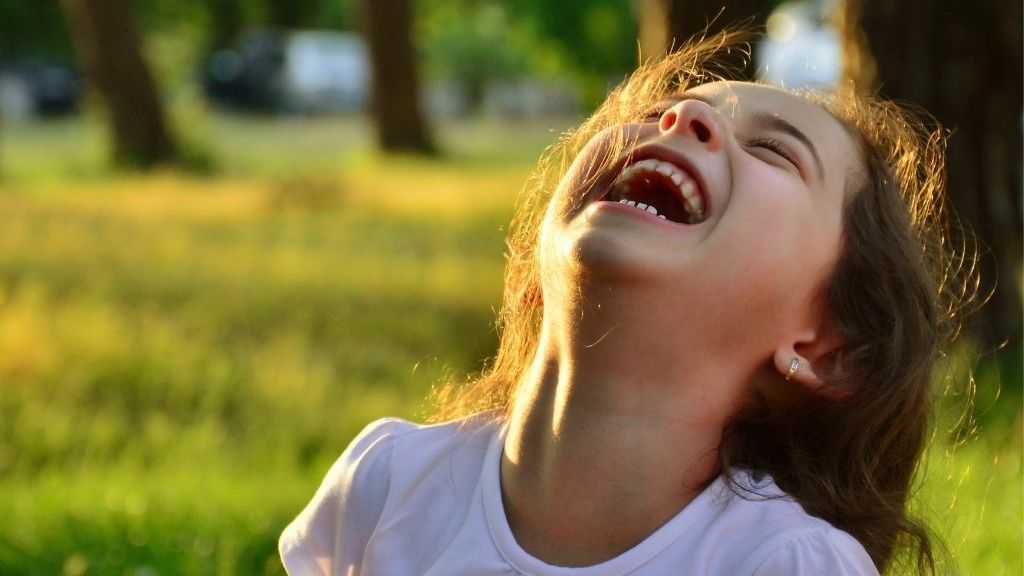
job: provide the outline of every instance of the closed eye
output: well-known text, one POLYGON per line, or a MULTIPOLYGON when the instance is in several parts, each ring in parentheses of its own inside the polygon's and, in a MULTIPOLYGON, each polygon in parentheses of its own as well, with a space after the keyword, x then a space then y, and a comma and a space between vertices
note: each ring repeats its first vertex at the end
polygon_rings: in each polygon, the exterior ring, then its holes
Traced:
POLYGON ((680 100, 671 98, 660 102, 645 111, 641 116, 641 122, 659 121, 664 114, 668 110, 680 100))
POLYGON ((767 137, 759 137, 748 142, 748 146, 763 148, 768 150, 779 156, 791 164, 799 170, 800 165, 795 156, 783 143, 776 139, 767 137))
POLYGON ((641 119, 642 122, 660 121, 662 116, 669 107, 663 106, 656 106, 642 114, 641 119))

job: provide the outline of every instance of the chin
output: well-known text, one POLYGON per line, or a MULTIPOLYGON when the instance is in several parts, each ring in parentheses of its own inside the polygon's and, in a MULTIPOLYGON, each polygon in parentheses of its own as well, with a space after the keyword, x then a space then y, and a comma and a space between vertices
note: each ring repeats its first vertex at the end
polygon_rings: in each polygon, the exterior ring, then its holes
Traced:
POLYGON ((562 238, 559 246, 553 251, 566 268, 576 272, 580 279, 610 281, 636 282, 654 280, 658 275, 660 267, 646 257, 651 253, 634 239, 607 229, 591 228, 572 238, 562 238))

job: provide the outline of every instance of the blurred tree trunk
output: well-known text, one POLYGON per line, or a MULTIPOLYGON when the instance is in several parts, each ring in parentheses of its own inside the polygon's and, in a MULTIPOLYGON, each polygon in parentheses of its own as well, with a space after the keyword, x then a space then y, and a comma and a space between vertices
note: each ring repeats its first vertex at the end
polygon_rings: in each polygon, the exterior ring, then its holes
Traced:
POLYGON ((362 21, 371 57, 373 108, 379 144, 384 151, 432 153, 434 148, 420 109, 416 58, 412 37, 412 14, 409 0, 361 0, 362 21))
MULTIPOLYGON (((633 0, 639 26, 641 55, 644 59, 661 57, 670 49, 678 48, 687 40, 697 34, 714 34, 728 25, 740 22, 751 25, 759 33, 763 32, 765 22, 775 2, 769 0, 633 0)), ((755 74, 752 58, 738 53, 725 57, 723 61, 732 69, 736 70, 741 78, 753 78, 755 74)))
POLYGON ((948 152, 948 180, 951 203, 961 218, 973 231, 981 243, 982 295, 996 288, 983 313, 982 337, 992 344, 1020 341, 1022 311, 1019 281, 1022 243, 1021 224, 1022 154, 1021 131, 1022 95, 1022 3, 999 0, 980 0, 968 3, 957 0, 847 0, 843 13, 844 51, 851 55, 848 75, 866 89, 878 87, 883 95, 923 106, 952 132, 948 152))
POLYGON ((141 53, 141 43, 134 18, 125 0, 61 0, 61 6, 65 14, 79 60, 87 79, 105 104, 113 139, 114 161, 119 164, 143 168, 173 161, 176 156, 176 148, 166 124, 164 112, 151 75, 141 53))

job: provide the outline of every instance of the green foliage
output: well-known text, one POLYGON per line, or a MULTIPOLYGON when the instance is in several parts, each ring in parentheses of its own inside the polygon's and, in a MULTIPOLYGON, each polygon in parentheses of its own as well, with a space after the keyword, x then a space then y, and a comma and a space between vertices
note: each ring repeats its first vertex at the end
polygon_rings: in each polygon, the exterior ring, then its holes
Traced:
POLYGON ((543 35, 554 39, 581 70, 606 74, 615 71, 626 72, 636 65, 636 25, 631 9, 631 3, 614 0, 566 0, 559 2, 549 2, 545 0, 506 0, 506 4, 513 17, 527 19, 537 25, 543 35))
POLYGON ((430 75, 446 78, 460 84, 471 106, 475 108, 481 104, 485 87, 489 81, 531 75, 552 75, 565 69, 551 43, 538 36, 527 21, 511 21, 504 8, 497 2, 468 3, 431 4, 423 7, 419 16, 419 33, 430 75))
POLYGON ((0 61, 8 58, 45 55, 68 61, 72 59, 71 44, 57 0, 36 0, 29 2, 21 0, 0 0, 0 61))
POLYGON ((293 29, 308 26, 315 18, 319 11, 320 0, 265 0, 267 11, 267 23, 273 27, 285 29, 293 29))
POLYGON ((508 0, 481 0, 452 2, 420 2, 419 7, 419 36, 430 74, 454 80, 462 86, 472 107, 479 105, 484 88, 489 81, 518 77, 570 77, 579 84, 585 106, 593 106, 603 98, 610 86, 636 64, 636 25, 627 3, 610 1, 556 3, 508 0))
POLYGON ((354 30, 359 27, 356 3, 356 0, 335 0, 331 1, 324 1, 320 3, 319 11, 315 19, 315 27, 334 30, 354 30))
POLYGON ((581 79, 587 105, 595 105, 602 99, 610 84, 618 81, 627 72, 637 65, 637 24, 631 9, 632 3, 618 0, 566 0, 558 2, 543 0, 504 0, 509 12, 514 20, 524 20, 536 26, 541 37, 551 39, 568 61, 571 68, 581 79))
POLYGON ((1012 420, 1016 415, 1016 409, 1024 404, 1024 366, 1021 347, 1012 345, 988 356, 979 366, 975 377, 979 383, 974 403, 974 417, 981 427, 992 426, 999 427, 1012 420), (1001 383, 998 387, 992 384, 1001 383))

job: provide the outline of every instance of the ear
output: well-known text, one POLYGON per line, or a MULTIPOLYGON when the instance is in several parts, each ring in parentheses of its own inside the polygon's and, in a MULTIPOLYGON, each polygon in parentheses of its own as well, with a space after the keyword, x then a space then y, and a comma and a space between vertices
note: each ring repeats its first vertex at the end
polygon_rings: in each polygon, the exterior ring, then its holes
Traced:
POLYGON ((825 317, 816 328, 800 334, 776 348, 773 358, 774 367, 780 375, 810 392, 836 398, 844 396, 850 391, 829 386, 830 379, 839 372, 839 361, 843 347, 842 340, 832 325, 831 319, 825 317))

